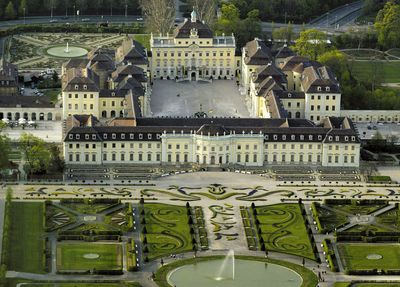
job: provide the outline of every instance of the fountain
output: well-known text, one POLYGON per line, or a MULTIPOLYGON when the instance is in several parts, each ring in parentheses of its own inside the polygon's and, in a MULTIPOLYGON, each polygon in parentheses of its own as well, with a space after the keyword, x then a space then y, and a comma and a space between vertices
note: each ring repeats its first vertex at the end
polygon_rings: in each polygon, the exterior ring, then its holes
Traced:
POLYGON ((167 278, 168 283, 172 286, 210 287, 241 287, 245 286, 260 287, 264 287, 267 281, 270 286, 289 287, 299 287, 302 283, 302 277, 294 271, 286 267, 271 263, 256 260, 252 260, 248 258, 245 259, 239 256, 235 257, 234 251, 230 250, 224 258, 201 261, 186 265, 181 266, 168 273, 167 278))
POLYGON ((229 251, 224 260, 215 278, 215 280, 219 281, 224 280, 234 280, 235 278, 235 263, 234 250, 229 250, 229 251))
POLYGON ((63 51, 66 53, 69 53, 69 42, 67 42, 66 47, 67 48, 63 51))

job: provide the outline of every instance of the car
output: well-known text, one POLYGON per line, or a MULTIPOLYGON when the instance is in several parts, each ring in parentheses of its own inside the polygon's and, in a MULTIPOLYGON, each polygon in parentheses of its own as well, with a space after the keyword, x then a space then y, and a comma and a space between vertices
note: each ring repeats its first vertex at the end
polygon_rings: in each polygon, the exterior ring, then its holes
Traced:
POLYGON ((367 126, 367 129, 370 130, 372 129, 371 126, 367 126))
POLYGON ((88 22, 91 20, 88 18, 84 18, 80 21, 84 22, 88 22))
POLYGON ((141 17, 138 17, 137 20, 138 21, 142 21, 145 20, 141 17))
POLYGON ((60 19, 66 20, 70 18, 68 16, 64 16, 60 19))
POLYGON ((377 126, 373 126, 373 130, 377 130, 377 126))
POLYGON ((55 23, 59 21, 56 19, 52 19, 48 22, 53 23, 55 23))

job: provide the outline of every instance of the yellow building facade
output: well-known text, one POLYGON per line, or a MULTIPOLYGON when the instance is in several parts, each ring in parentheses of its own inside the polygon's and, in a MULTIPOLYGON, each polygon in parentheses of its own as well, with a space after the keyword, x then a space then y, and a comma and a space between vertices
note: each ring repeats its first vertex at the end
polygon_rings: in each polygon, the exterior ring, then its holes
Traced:
POLYGON ((191 15, 191 19, 185 19, 185 22, 178 26, 173 35, 151 35, 150 43, 151 47, 151 57, 150 64, 151 74, 153 79, 165 79, 188 80, 192 81, 218 79, 230 79, 234 78, 240 68, 240 59, 235 56, 236 43, 233 35, 229 36, 224 35, 216 36, 205 23, 198 20, 194 10, 191 15))

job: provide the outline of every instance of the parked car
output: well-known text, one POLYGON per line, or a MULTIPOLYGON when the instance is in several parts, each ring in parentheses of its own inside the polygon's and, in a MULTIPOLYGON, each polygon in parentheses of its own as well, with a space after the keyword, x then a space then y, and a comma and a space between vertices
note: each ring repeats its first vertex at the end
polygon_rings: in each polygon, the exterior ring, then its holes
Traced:
POLYGON ((84 18, 80 21, 84 22, 88 22, 91 20, 88 18, 84 18))
POLYGON ((55 23, 59 21, 56 19, 52 19, 48 22, 53 23, 55 23))

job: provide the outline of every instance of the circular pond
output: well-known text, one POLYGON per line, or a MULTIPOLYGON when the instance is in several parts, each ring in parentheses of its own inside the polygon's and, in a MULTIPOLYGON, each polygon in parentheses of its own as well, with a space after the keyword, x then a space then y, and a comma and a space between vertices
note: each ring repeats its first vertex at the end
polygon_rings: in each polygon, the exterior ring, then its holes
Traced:
POLYGON ((72 58, 81 57, 85 56, 88 52, 85 48, 74 46, 69 45, 68 50, 67 52, 66 49, 66 45, 60 46, 62 45, 58 46, 55 46, 51 47, 46 50, 46 53, 51 56, 63 58, 72 58))
POLYGON ((235 268, 227 266, 222 271, 223 259, 219 260, 204 261, 191 264, 180 267, 170 272, 168 276, 168 282, 173 286, 207 287, 207 286, 218 287, 234 287, 245 286, 260 287, 269 286, 292 287, 297 287, 301 286, 302 282, 301 276, 292 270, 282 266, 265 262, 236 259, 234 264, 235 268))

